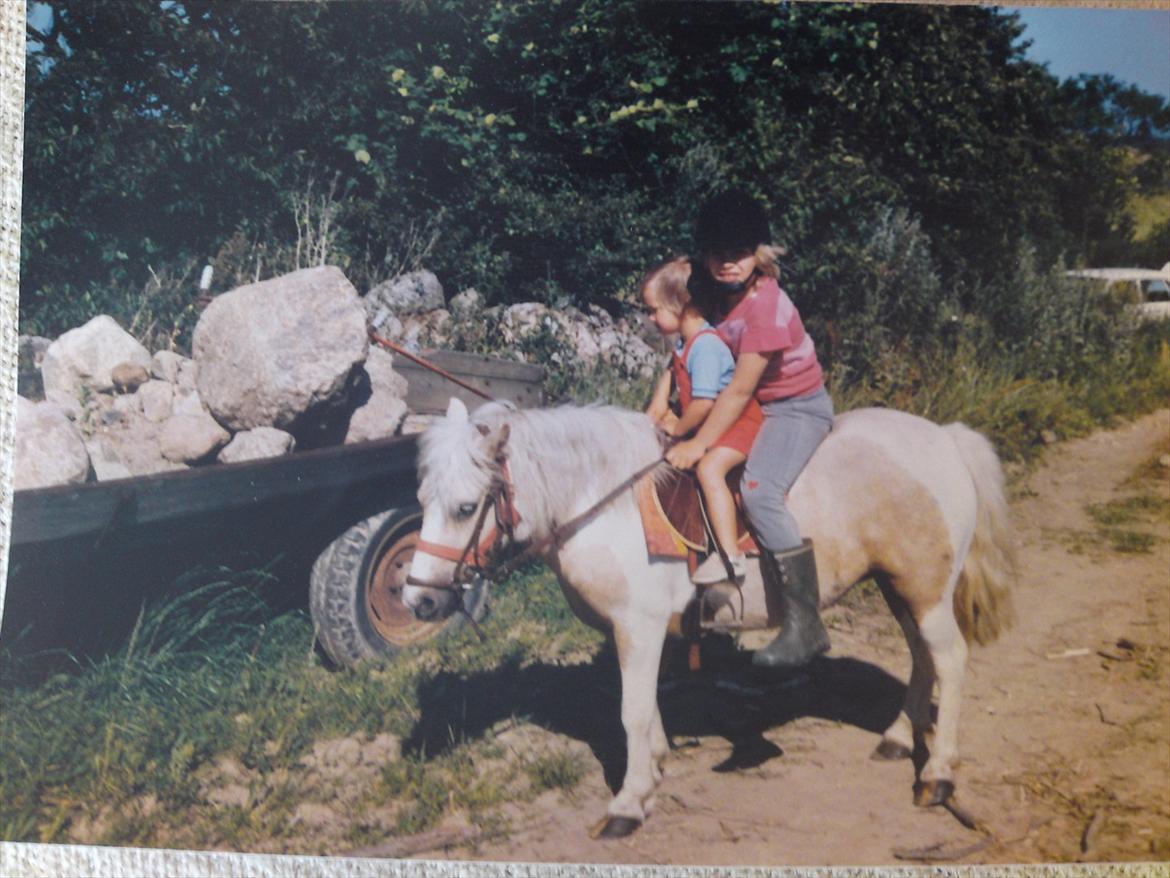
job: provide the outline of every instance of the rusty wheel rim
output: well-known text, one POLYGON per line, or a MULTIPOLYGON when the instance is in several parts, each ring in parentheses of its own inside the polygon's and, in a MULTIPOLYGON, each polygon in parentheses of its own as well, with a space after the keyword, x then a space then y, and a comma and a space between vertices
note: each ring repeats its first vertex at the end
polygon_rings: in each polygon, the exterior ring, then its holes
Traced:
POLYGON ((389 643, 400 646, 425 640, 438 632, 448 620, 426 622, 416 619, 411 611, 402 601, 402 592, 418 539, 418 531, 412 531, 378 552, 377 559, 367 579, 366 588, 366 600, 369 620, 376 633, 389 643))

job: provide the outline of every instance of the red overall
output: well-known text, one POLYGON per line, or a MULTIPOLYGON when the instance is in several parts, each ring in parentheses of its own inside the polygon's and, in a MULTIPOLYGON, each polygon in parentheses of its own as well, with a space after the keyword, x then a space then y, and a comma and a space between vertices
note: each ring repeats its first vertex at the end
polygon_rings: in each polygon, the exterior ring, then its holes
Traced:
MULTIPOLYGON (((728 447, 741 453, 746 457, 749 453, 763 420, 762 410, 758 402, 752 397, 736 422, 710 447, 728 447)), ((702 335, 707 333, 716 334, 714 329, 707 328, 702 330, 687 341, 681 353, 673 354, 671 366, 675 385, 679 394, 680 412, 684 412, 692 401, 692 382, 686 367, 686 362, 694 342, 702 335)))

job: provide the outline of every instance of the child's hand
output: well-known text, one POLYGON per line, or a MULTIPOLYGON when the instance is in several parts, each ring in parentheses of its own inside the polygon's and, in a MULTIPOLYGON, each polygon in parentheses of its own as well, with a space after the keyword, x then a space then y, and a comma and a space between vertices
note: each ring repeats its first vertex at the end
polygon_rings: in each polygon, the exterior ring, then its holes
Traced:
POLYGON ((665 413, 660 417, 655 420, 657 424, 668 436, 675 437, 675 428, 679 421, 679 417, 668 408, 665 413))
POLYGON ((694 439, 679 442, 667 451, 666 458, 669 463, 679 469, 689 469, 695 466, 704 455, 705 449, 694 439))

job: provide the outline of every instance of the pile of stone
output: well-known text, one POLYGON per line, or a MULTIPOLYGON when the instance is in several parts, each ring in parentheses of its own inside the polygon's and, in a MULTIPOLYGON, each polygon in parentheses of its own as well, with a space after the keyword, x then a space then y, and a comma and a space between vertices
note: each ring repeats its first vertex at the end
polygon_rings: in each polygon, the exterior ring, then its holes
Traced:
POLYGON ((339 269, 320 266, 242 287, 213 298, 194 330, 191 359, 165 349, 152 353, 108 316, 99 316, 54 340, 21 336, 20 360, 40 376, 39 386, 18 397, 15 489, 131 477, 216 463, 229 463, 281 455, 302 449, 384 438, 426 425, 407 411, 405 379, 393 369, 394 356, 368 340, 367 325, 409 349, 446 346, 467 321, 492 327, 501 348, 510 348, 534 332, 554 333, 569 353, 587 363, 605 361, 633 376, 650 374, 662 358, 645 340, 646 327, 614 320, 603 310, 553 309, 534 303, 484 309, 473 289, 446 301, 437 279, 430 272, 417 272, 387 281, 361 297, 339 269))
POLYGON ((657 333, 640 318, 615 318, 602 308, 592 304, 584 311, 572 306, 554 308, 541 303, 530 302, 485 308, 476 289, 464 290, 445 305, 442 290, 432 273, 418 272, 389 281, 371 289, 365 301, 372 328, 415 353, 423 348, 458 347, 460 331, 470 325, 489 328, 496 335, 493 346, 521 361, 526 359, 523 342, 526 338, 540 334, 553 339, 555 348, 548 361, 559 366, 567 356, 586 366, 606 364, 631 377, 649 377, 662 363, 662 347, 653 343, 657 333))

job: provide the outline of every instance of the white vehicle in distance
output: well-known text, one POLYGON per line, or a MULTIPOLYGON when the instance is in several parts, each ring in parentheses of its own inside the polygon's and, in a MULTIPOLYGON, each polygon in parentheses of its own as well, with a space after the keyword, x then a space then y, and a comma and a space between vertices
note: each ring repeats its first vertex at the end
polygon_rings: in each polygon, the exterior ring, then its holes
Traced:
POLYGON ((1142 320, 1155 320, 1170 319, 1170 261, 1157 270, 1130 268, 1105 268, 1076 270, 1067 272, 1068 276, 1103 281, 1105 292, 1117 295, 1132 307, 1142 320))

